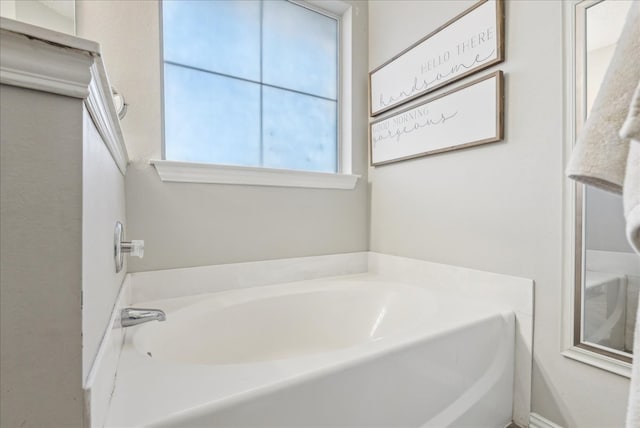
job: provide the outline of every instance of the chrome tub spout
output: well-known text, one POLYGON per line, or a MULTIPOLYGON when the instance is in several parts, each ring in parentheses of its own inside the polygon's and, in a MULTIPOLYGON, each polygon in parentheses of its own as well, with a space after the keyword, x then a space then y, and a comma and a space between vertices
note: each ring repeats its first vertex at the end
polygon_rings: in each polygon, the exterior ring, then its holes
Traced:
POLYGON ((151 321, 166 321, 166 315, 164 311, 157 309, 131 308, 126 308, 121 311, 121 327, 128 327, 151 321))

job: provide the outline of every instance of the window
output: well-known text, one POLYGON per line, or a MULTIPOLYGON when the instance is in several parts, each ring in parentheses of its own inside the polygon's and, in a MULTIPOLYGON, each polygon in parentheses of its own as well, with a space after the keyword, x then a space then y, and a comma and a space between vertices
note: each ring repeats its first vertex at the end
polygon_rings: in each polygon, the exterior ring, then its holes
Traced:
POLYGON ((166 160, 328 172, 339 172, 338 120, 339 108, 338 20, 333 17, 293 2, 281 0, 251 1, 207 1, 163 0, 164 91, 164 146, 166 160))

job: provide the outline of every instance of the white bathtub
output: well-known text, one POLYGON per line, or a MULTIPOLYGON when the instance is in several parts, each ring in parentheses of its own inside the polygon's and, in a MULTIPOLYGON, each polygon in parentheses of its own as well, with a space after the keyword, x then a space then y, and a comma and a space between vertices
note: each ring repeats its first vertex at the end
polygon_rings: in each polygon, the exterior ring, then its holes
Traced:
POLYGON ((151 323, 128 329, 107 426, 198 427, 447 427, 502 428, 511 421, 513 392, 514 340, 514 315, 510 312, 434 293, 417 286, 377 281, 366 276, 306 281, 144 303, 144 306, 165 309, 168 321, 161 323, 151 323))

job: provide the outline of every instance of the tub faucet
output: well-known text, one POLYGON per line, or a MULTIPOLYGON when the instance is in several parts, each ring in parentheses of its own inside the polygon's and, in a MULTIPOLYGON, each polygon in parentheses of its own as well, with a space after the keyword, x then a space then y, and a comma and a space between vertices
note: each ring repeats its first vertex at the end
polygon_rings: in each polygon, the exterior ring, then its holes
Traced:
POLYGON ((130 308, 126 308, 121 311, 121 327, 128 327, 155 320, 160 321, 166 321, 166 315, 164 311, 156 309, 130 308))

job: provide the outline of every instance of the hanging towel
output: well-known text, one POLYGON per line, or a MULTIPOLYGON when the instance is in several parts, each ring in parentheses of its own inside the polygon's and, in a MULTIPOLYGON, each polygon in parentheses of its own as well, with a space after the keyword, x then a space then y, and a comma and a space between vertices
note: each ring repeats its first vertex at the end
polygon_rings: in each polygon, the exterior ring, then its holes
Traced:
MULTIPOLYGON (((621 137, 630 139, 629 146, 629 154, 623 190, 624 212, 625 212, 627 237, 636 252, 640 254, 640 82, 639 82, 632 100, 628 116, 620 132, 621 137)), ((627 427, 640 427, 640 304, 636 320, 633 354, 634 358, 627 414, 627 427)))
POLYGON ((620 132, 621 137, 629 140, 629 151, 624 183, 623 190, 623 196, 624 210, 626 221, 626 231, 628 239, 635 251, 640 254, 640 82, 639 82, 632 100, 627 118, 620 132))
POLYGON ((588 118, 576 142, 566 172, 570 178, 615 193, 622 193, 629 148, 629 140, 620 138, 619 131, 626 117, 633 92, 640 77, 640 2, 634 2, 628 14, 626 23, 603 81, 588 118))
MULTIPOLYGON (((638 79, 636 89, 631 101, 626 119, 620 131, 620 137, 629 140, 629 150, 623 187, 623 200, 626 223, 626 232, 628 240, 637 253, 640 254, 640 79, 638 79)), ((640 427, 640 304, 636 316, 634 336, 634 347, 633 351, 634 359, 631 378, 626 423, 627 428, 635 428, 640 427)), ((639 6, 636 2, 632 8, 636 12, 635 19, 636 30, 640 25, 639 6)), ((637 50, 635 56, 640 56, 637 50)), ((640 36, 636 35, 637 40, 640 36)))

